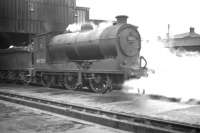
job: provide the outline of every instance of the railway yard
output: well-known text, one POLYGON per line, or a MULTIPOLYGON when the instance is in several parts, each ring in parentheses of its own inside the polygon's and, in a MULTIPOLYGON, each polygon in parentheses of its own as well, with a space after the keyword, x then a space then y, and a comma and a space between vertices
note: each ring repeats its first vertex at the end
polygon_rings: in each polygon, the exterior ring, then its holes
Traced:
MULTIPOLYGON (((12 102, 47 111, 86 121, 118 129, 117 132, 124 132, 128 131, 135 132, 157 132, 161 133, 182 132, 187 132, 196 133, 200 132, 200 105, 196 103, 181 103, 178 101, 166 98, 158 99, 154 97, 146 96, 142 96, 135 94, 128 94, 121 92, 123 91, 116 90, 112 92, 104 94, 99 94, 83 91, 75 91, 35 86, 26 86, 10 84, 0 84, 0 99, 6 101, 12 102)), ((2 121, 0 126, 5 123, 5 117, 4 111, 1 111, 1 117, 2 121)), ((9 124, 3 129, 7 130, 13 127, 13 122, 9 124)), ((71 131, 66 129, 67 133, 71 131)), ((60 132, 59 130, 55 130, 55 132, 60 132)), ((46 123, 46 124, 51 123, 51 121, 46 123)), ((1 104, 2 107, 6 105, 1 104)), ((35 115, 36 118, 40 116, 35 115)), ((39 119, 43 119, 43 115, 42 117, 39 119)), ((111 132, 110 130, 105 132, 111 132)), ((44 119, 46 116, 44 114, 44 119)))
MULTIPOLYGON (((198 93, 199 87, 198 75, 200 75, 199 64, 200 57, 199 50, 200 34, 196 33, 194 27, 190 27, 190 32, 174 35, 174 38, 171 34, 169 21, 164 22, 168 27, 168 32, 166 37, 162 38, 156 33, 157 38, 154 43, 153 34, 157 27, 161 32, 161 27, 159 27, 161 16, 172 16, 163 14, 158 17, 148 17, 155 21, 146 21, 149 26, 154 28, 152 31, 145 26, 140 18, 147 18, 144 4, 140 8, 137 2, 129 5, 137 5, 138 9, 131 7, 130 13, 122 14, 124 9, 129 8, 122 5, 129 2, 120 2, 120 12, 114 12, 113 8, 118 1, 112 2, 113 6, 106 2, 105 9, 101 7, 101 10, 106 12, 103 18, 96 16, 99 19, 90 18, 90 10, 94 5, 90 7, 80 6, 78 0, 0 0, 0 133, 87 133, 124 133, 128 132, 137 133, 200 133, 200 101, 198 93), (141 13, 140 9, 145 11, 139 19, 132 9, 137 9, 136 14, 141 13), (150 38, 146 38, 144 34, 149 32, 150 38), (112 19, 108 19, 107 15, 112 15, 112 19), (109 6, 109 11, 106 11, 106 6, 109 6), (141 24, 141 30, 136 24, 141 24), (130 84, 130 86, 124 87, 126 83, 130 84), (126 82, 134 79, 134 82, 126 82), (112 8, 113 13, 109 14, 112 8), (159 24, 155 24, 156 20, 159 24)), ((189 17, 184 13, 184 21, 191 16, 189 12, 189 17)), ((97 12, 93 11, 92 14, 97 12)))
POLYGON ((99 133, 103 132, 114 133, 122 133, 122 131, 117 130, 102 126, 101 126, 87 122, 84 122, 80 120, 74 119, 67 117, 65 117, 35 109, 31 108, 29 108, 14 104, 3 101, 0 101, 0 112, 1 112, 0 116, 1 120, 0 121, 0 125, 1 133, 36 133, 34 132, 41 133, 61 133, 65 132, 72 133, 84 132, 91 133, 95 130, 95 132, 99 133))

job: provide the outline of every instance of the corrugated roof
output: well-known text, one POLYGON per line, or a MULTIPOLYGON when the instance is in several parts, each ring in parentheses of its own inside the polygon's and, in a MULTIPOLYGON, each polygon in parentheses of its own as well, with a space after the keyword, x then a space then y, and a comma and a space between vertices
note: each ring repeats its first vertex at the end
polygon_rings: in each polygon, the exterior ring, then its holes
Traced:
POLYGON ((188 32, 186 33, 178 34, 173 36, 173 39, 183 38, 190 37, 200 37, 200 34, 198 34, 194 32, 195 33, 188 32))

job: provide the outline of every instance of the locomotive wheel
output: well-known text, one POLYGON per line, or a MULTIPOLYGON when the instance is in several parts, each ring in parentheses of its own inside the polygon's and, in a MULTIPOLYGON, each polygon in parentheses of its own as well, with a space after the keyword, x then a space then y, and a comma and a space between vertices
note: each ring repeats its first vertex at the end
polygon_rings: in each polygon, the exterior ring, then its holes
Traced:
POLYGON ((55 81, 53 76, 48 75, 44 75, 42 79, 42 85, 48 87, 52 87, 54 85, 54 81, 55 81))
POLYGON ((9 82, 15 82, 16 80, 16 73, 11 71, 8 73, 8 78, 9 82))
POLYGON ((5 82, 6 81, 8 80, 8 72, 7 71, 3 71, 1 74, 1 81, 5 82))
POLYGON ((23 83, 25 85, 29 85, 31 82, 31 77, 29 76, 24 76, 23 83))
POLYGON ((89 86, 92 91, 96 93, 104 93, 108 88, 106 80, 100 75, 95 75, 94 78, 90 79, 89 82, 89 86))
POLYGON ((19 77, 18 80, 19 83, 24 83, 24 81, 25 77, 24 72, 19 72, 18 77, 19 77))
POLYGON ((68 74, 70 75, 64 76, 64 79, 63 84, 64 88, 71 90, 73 90, 77 89, 78 85, 77 82, 78 84, 78 76, 73 74, 68 74))
POLYGON ((20 83, 21 83, 21 81, 20 72, 16 72, 16 80, 13 82, 17 84, 20 83))
POLYGON ((0 72, 0 82, 3 82, 4 78, 4 72, 2 72, 4 71, 0 72))

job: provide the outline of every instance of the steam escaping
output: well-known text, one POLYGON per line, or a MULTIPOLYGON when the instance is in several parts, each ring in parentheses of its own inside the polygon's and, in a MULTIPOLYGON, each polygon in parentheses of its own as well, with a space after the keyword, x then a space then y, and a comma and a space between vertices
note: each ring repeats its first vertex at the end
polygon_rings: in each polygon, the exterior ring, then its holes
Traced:
POLYGON ((150 69, 155 71, 155 73, 151 73, 150 72, 149 77, 142 77, 141 79, 135 80, 130 80, 125 82, 123 86, 123 90, 129 93, 141 93, 145 92, 145 94, 159 95, 168 97, 179 98, 184 101, 186 101, 190 99, 195 99, 200 100, 200 83, 199 79, 200 75, 200 55, 198 52, 176 51, 172 51, 169 49, 164 47, 162 43, 158 42, 152 42, 154 43, 149 43, 143 44, 143 48, 142 49, 141 54, 144 55, 148 62, 148 66, 150 69))
POLYGON ((96 27, 96 25, 94 23, 90 22, 88 23, 75 23, 68 25, 68 27, 66 29, 67 32, 74 32, 72 33, 76 32, 80 32, 81 30, 82 25, 86 24, 91 25, 94 30, 96 27))
POLYGON ((67 28, 66 29, 67 32, 79 32, 81 29, 81 24, 73 23, 74 24, 69 24, 67 28))
POLYGON ((66 32, 74 32, 72 33, 77 32, 81 32, 81 27, 86 24, 89 25, 91 25, 93 30, 98 30, 96 29, 100 30, 105 29, 107 27, 111 26, 112 24, 112 22, 106 21, 108 22, 103 22, 97 25, 92 22, 84 23, 76 23, 68 25, 67 29, 66 27, 66 32))

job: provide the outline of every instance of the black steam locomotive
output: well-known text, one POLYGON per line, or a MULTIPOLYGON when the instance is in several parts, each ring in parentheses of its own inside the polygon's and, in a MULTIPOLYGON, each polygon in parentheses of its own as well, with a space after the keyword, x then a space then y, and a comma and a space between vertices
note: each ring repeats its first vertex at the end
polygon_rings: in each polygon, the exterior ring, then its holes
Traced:
POLYGON ((29 83, 41 84, 49 87, 54 86, 61 86, 70 89, 75 89, 88 88, 94 92, 101 93, 121 85, 126 80, 132 78, 139 78, 146 74, 146 65, 141 66, 142 59, 146 63, 146 60, 140 56, 141 42, 141 38, 136 26, 127 23, 127 16, 116 16, 117 21, 111 26, 92 29, 89 25, 86 24, 82 26, 80 32, 58 34, 56 33, 50 33, 38 35, 33 38, 33 42, 31 42, 30 47, 16 48, 12 48, 0 50, 0 81, 5 80, 29 83))

